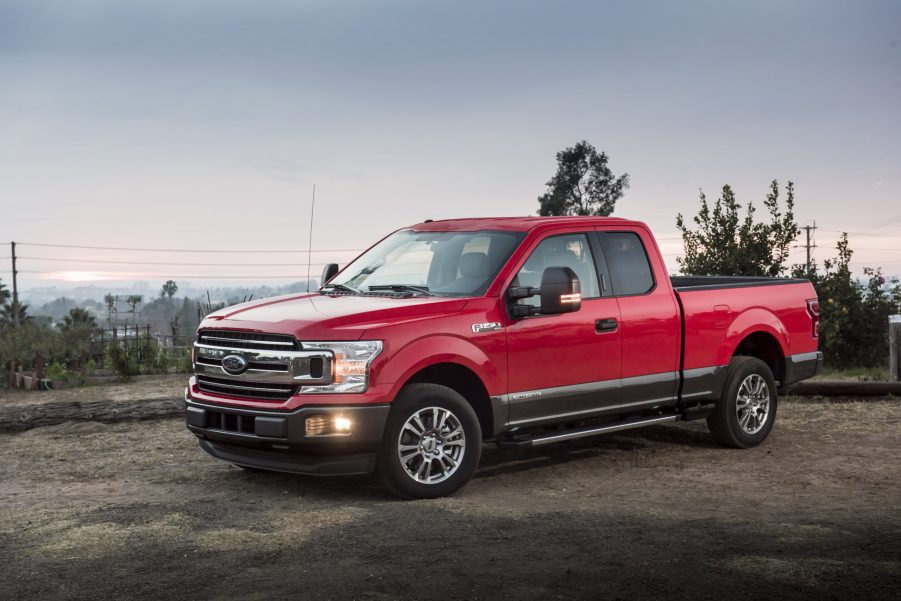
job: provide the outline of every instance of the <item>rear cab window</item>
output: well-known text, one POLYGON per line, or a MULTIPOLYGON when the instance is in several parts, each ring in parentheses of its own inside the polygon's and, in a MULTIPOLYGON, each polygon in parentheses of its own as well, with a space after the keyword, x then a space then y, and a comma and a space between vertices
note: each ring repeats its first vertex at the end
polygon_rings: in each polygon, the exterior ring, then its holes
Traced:
POLYGON ((638 234, 634 232, 599 231, 598 234, 610 276, 613 294, 617 296, 628 296, 645 294, 653 290, 656 285, 647 252, 638 234))

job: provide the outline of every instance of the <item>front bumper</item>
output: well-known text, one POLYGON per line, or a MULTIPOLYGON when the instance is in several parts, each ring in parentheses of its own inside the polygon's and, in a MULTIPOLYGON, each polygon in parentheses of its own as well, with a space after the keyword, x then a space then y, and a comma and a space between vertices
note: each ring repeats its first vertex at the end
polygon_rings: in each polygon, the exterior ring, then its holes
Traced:
POLYGON ((187 428, 199 439, 201 448, 212 456, 236 464, 262 469, 314 475, 337 475, 371 473, 375 468, 375 457, 381 442, 390 406, 386 404, 376 404, 349 406, 307 406, 288 412, 237 408, 200 402, 185 391, 187 428), (344 435, 306 436, 305 420, 312 415, 341 416, 351 420, 351 433, 344 435))

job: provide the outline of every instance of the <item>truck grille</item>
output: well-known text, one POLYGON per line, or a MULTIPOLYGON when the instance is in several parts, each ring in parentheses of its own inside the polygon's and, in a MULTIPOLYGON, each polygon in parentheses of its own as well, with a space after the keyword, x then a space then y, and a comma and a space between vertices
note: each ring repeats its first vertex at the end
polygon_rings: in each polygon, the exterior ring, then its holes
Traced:
POLYGON ((296 350, 298 346, 296 341, 293 337, 288 335, 222 330, 205 330, 199 331, 197 342, 205 345, 233 349, 272 350, 282 351, 287 350, 296 350))
POLYGON ((277 402, 284 402, 294 394, 294 387, 282 384, 261 383, 250 381, 217 378, 196 374, 197 387, 204 392, 241 398, 253 399, 277 402))
MULTIPOLYGON (((284 363, 280 363, 269 361, 262 362, 256 361, 248 361, 248 370, 253 370, 275 372, 282 372, 287 373, 290 367, 284 363)), ((221 366, 221 359, 202 356, 198 356, 195 363, 217 367, 221 366)), ((320 373, 322 371, 320 366, 320 373)), ((318 362, 321 364, 321 360, 318 362)))

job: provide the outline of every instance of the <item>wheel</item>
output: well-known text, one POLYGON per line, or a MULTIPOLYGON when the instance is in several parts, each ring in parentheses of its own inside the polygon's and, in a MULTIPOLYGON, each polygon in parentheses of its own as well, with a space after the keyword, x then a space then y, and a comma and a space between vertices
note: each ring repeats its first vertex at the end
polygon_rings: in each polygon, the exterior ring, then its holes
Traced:
POLYGON ((715 441, 724 446, 735 448, 748 448, 758 445, 767 437, 773 426, 776 415, 777 403, 775 378, 769 366, 758 358, 740 356, 733 358, 729 365, 723 396, 717 403, 714 413, 707 420, 708 427, 715 441))
POLYGON ((427 383, 406 385, 394 402, 386 424, 385 432, 377 463, 377 471, 381 484, 395 495, 404 498, 433 498, 451 494, 466 484, 472 476, 480 459, 482 442, 480 424, 473 409, 463 396, 448 387, 427 383))

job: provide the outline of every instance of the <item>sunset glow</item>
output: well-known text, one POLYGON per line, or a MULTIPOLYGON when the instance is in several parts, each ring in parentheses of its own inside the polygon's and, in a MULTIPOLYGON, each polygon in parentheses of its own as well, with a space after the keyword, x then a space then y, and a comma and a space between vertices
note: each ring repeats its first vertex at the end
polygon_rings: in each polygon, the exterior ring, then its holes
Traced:
POLYGON ((132 272, 114 272, 92 271, 68 270, 43 273, 38 276, 41 280, 53 280, 67 282, 117 281, 140 279, 143 275, 132 272))

